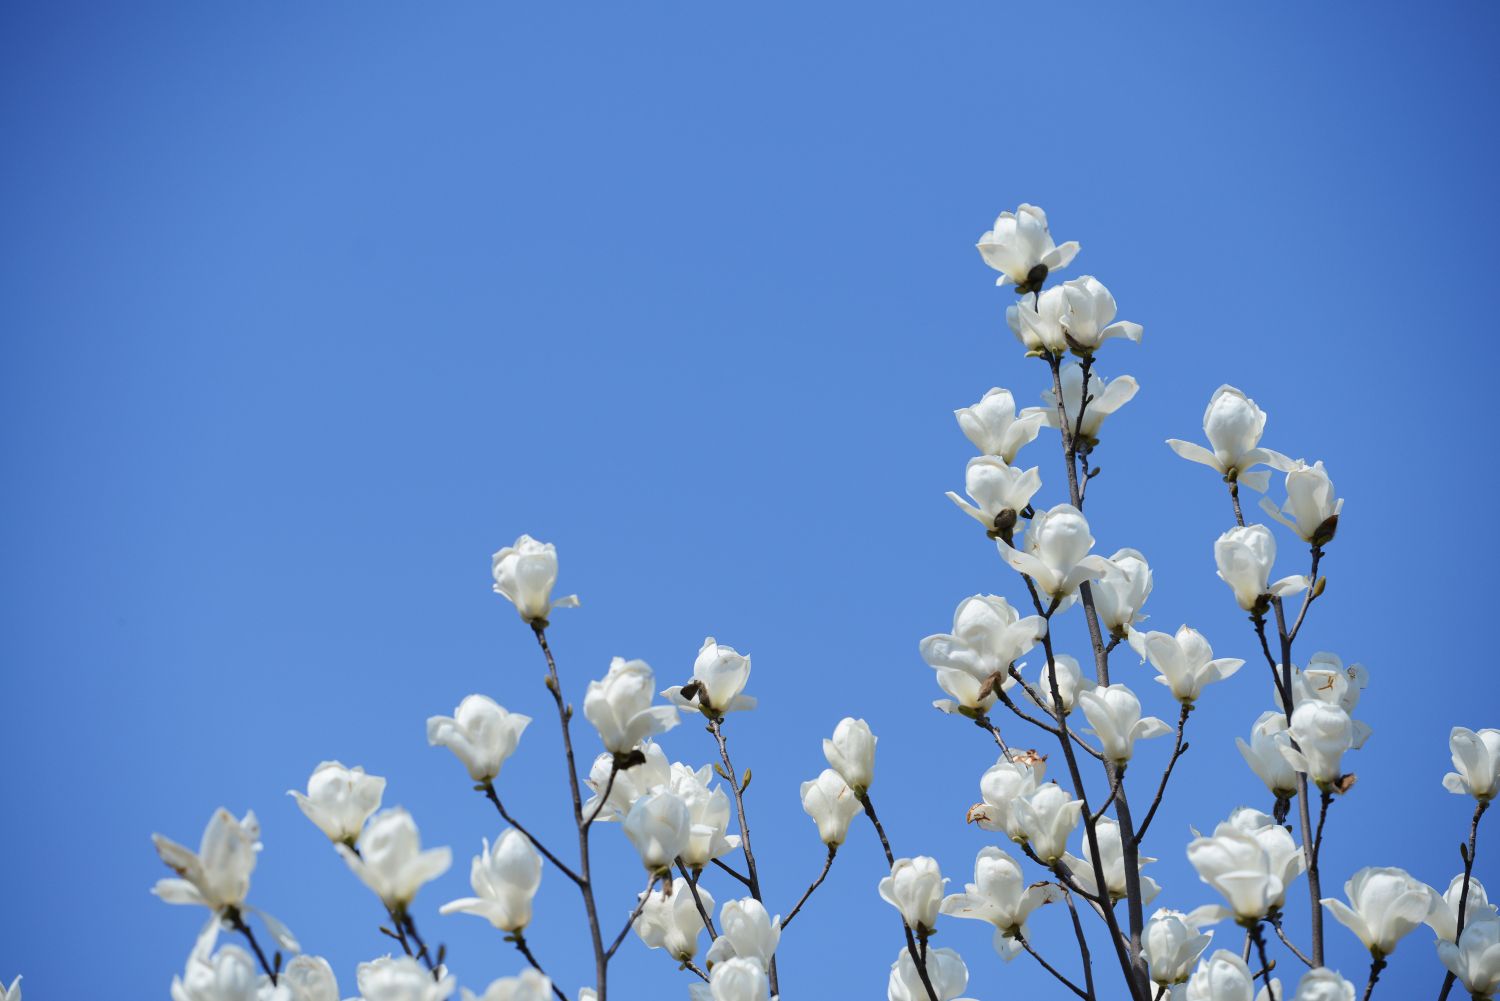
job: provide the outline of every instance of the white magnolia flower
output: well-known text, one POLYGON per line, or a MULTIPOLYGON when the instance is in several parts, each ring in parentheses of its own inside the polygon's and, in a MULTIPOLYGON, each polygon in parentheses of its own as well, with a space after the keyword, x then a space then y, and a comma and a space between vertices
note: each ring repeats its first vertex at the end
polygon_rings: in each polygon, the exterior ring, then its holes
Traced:
MULTIPOLYGON (((939 684, 958 700, 958 704, 972 711, 985 711, 996 701, 993 693, 980 694, 982 685, 998 673, 1002 679, 1001 690, 1008 689, 1015 682, 1006 675, 1010 665, 1038 642, 1046 629, 1046 621, 1039 615, 1021 617, 1002 596, 976 595, 962 601, 955 611, 953 633, 928 636, 921 641, 919 649, 924 660, 937 671, 939 684)), ((953 703, 937 702, 936 706, 951 712, 958 708, 953 703)))
MULTIPOLYGON (((1202 962, 1187 982, 1181 994, 1182 1001, 1256 1001, 1254 981, 1248 966, 1238 954, 1220 949, 1202 962)), ((1282 994, 1278 989, 1275 993, 1276 1001, 1282 1001, 1282 994)), ((1177 1001, 1178 995, 1172 994, 1173 1001, 1177 1001)))
POLYGON ((982 525, 993 537, 1010 534, 1021 511, 1027 507, 1042 485, 1037 466, 1023 471, 994 456, 985 455, 970 459, 966 468, 965 489, 974 504, 964 501, 957 493, 950 491, 945 495, 959 508, 982 525))
POLYGON ((280 975, 279 980, 289 993, 289 1001, 339 1001, 340 995, 335 975, 327 960, 319 956, 301 955, 293 958, 280 975))
POLYGON ((1281 874, 1273 870, 1271 856, 1254 835, 1231 824, 1220 823, 1212 836, 1195 838, 1187 847, 1188 858, 1202 880, 1223 894, 1237 920, 1253 920, 1264 918, 1284 898, 1285 886, 1281 874))
POLYGON ((712 773, 708 765, 695 770, 683 763, 673 763, 668 788, 684 802, 688 809, 690 832, 687 843, 680 853, 683 861, 696 870, 740 846, 740 837, 726 833, 731 817, 729 798, 721 787, 710 788, 712 773))
POLYGON ((742 694, 751 670, 751 659, 730 647, 717 644, 713 637, 707 637, 695 660, 691 682, 686 686, 673 686, 662 692, 663 697, 684 710, 698 710, 710 717, 722 717, 725 713, 753 709, 757 704, 756 698, 742 694))
POLYGON ((1068 838, 1079 823, 1083 804, 1081 800, 1073 799, 1055 782, 1047 782, 1016 800, 1013 805, 1015 821, 1019 830, 1012 833, 1012 838, 1019 834, 1043 863, 1050 865, 1065 855, 1068 838))
POLYGON ((1182 912, 1159 908, 1150 918, 1143 931, 1141 957, 1146 961, 1152 982, 1162 986, 1186 983, 1199 957, 1211 942, 1212 932, 1204 933, 1182 912))
POLYGON ((636 799, 648 792, 672 783, 672 768, 662 748, 652 741, 646 741, 639 748, 646 760, 627 769, 616 770, 614 754, 607 752, 598 755, 592 765, 585 783, 594 793, 582 810, 585 817, 592 816, 598 810, 597 821, 621 821, 636 799), (607 788, 608 799, 601 805, 599 800, 607 788))
POLYGON ((1251 732, 1251 739, 1248 745, 1243 738, 1235 738, 1238 748, 1249 766, 1273 794, 1282 799, 1289 799, 1297 793, 1296 770, 1286 757, 1283 748, 1291 749, 1291 738, 1284 712, 1268 711, 1259 717, 1251 732))
POLYGON ((1092 276, 1083 276, 1063 283, 1060 287, 1065 299, 1066 308, 1061 320, 1068 346, 1076 353, 1082 356, 1092 354, 1108 339, 1120 337, 1139 343, 1143 332, 1141 324, 1125 321, 1115 321, 1117 303, 1106 287, 1092 276))
POLYGON ((1077 429, 1082 442, 1091 446, 1097 444, 1100 427, 1105 418, 1130 401, 1138 391, 1138 382, 1128 374, 1107 381, 1094 371, 1090 373, 1087 390, 1088 399, 1080 426, 1078 421, 1081 402, 1085 398, 1082 371, 1080 364, 1071 362, 1062 366, 1060 373, 1063 407, 1063 416, 1058 414, 1058 400, 1054 390, 1047 390, 1042 393, 1047 426, 1059 429, 1062 417, 1066 418, 1069 434, 1077 429))
POLYGON ((1457 916, 1461 898, 1463 899, 1466 924, 1472 922, 1497 920, 1497 908, 1489 902, 1485 888, 1479 880, 1471 875, 1466 898, 1464 894, 1464 876, 1460 874, 1452 879, 1446 892, 1440 895, 1434 893, 1433 907, 1427 918, 1427 923, 1434 931, 1440 941, 1454 942, 1457 935, 1457 916))
POLYGON ((532 913, 532 903, 541 881, 542 859, 527 837, 516 829, 506 829, 492 848, 487 839, 482 842, 482 852, 472 859, 470 883, 475 896, 455 900, 440 907, 440 914, 467 913, 486 918, 495 928, 508 932, 519 932, 529 924, 532 913))
POLYGON ((1297 707, 1292 715, 1288 733, 1298 747, 1285 746, 1281 753, 1296 770, 1307 773, 1322 789, 1334 789, 1342 775, 1342 755, 1354 746, 1354 725, 1347 712, 1336 704, 1308 701, 1297 707))
MULTIPOLYGON (((1106 817, 1096 822, 1096 836, 1099 845, 1101 866, 1110 898, 1115 902, 1125 897, 1127 888, 1123 846, 1117 821, 1106 817)), ((1098 895, 1091 852, 1086 836, 1081 844, 1081 858, 1065 852, 1062 863, 1068 868, 1076 882, 1091 894, 1098 895)), ((1142 874, 1140 878, 1143 904, 1150 904, 1160 892, 1160 887, 1155 880, 1142 874)), ((1138 856, 1138 872, 1147 864, 1157 861, 1155 857, 1138 856)))
POLYGON ((816 821, 821 841, 831 847, 838 847, 846 839, 850 821, 861 809, 859 798, 836 771, 830 768, 822 771, 816 779, 801 783, 800 792, 804 811, 816 821))
POLYGON ((1061 356, 1069 350, 1062 321, 1067 309, 1066 297, 1061 287, 1053 287, 1032 298, 1022 298, 1007 308, 1007 323, 1012 332, 1027 350, 1028 355, 1051 354, 1061 356))
POLYGON ((1017 412, 1014 399, 1009 390, 997 387, 989 390, 977 404, 954 411, 957 422, 965 435, 982 454, 998 457, 1008 464, 1013 464, 1020 449, 1035 439, 1045 421, 1045 415, 1041 408, 1028 408, 1017 412))
POLYGON ((733 958, 721 963, 712 971, 710 983, 694 983, 689 988, 691 1001, 770 1001, 769 981, 765 969, 753 959, 733 958))
POLYGON ((1138 698, 1125 684, 1113 684, 1079 692, 1078 703, 1099 741, 1105 757, 1121 766, 1132 758, 1135 741, 1170 734, 1173 728, 1157 717, 1141 717, 1141 706, 1138 698))
POLYGON ((443 974, 437 979, 415 959, 409 956, 393 957, 387 956, 358 965, 356 972, 356 980, 360 996, 366 1001, 444 1001, 451 996, 455 988, 455 980, 451 975, 443 974))
POLYGON ((1049 230, 1046 215, 1040 207, 1024 203, 1013 213, 1008 211, 1000 213, 991 229, 980 236, 977 247, 986 264, 1000 273, 996 285, 1015 284, 1019 291, 1029 291, 1034 287, 1039 288, 1049 272, 1067 266, 1079 250, 1079 245, 1075 240, 1056 246, 1049 230))
POLYGON ((551 594, 559 571, 555 545, 542 543, 523 533, 513 545, 501 549, 492 556, 493 589, 513 603, 523 619, 532 624, 545 627, 551 610, 560 607, 578 607, 579 601, 575 594, 552 601, 551 594))
MULTIPOLYGON (((939 1001, 955 1001, 967 987, 968 971, 960 955, 951 948, 928 949, 926 957, 925 969, 939 1001)), ((928 1001, 928 995, 909 950, 903 948, 892 965, 888 983, 888 1001, 928 1001)))
POLYGON ((1049 881, 1028 885, 1022 869, 1012 856, 996 846, 986 846, 976 856, 974 882, 966 885, 965 892, 944 897, 940 912, 955 917, 981 920, 995 926, 994 948, 1007 962, 1021 950, 1019 938, 1027 936, 1026 923, 1031 913, 1044 904, 1063 899, 1061 888, 1049 881))
POLYGON ((1299 461, 1286 474, 1287 502, 1279 509, 1269 497, 1261 497, 1260 506, 1269 516, 1295 531, 1303 540, 1320 547, 1332 541, 1336 532, 1343 501, 1335 495, 1334 488, 1321 460, 1310 466, 1299 461))
POLYGON ((20 986, 22 977, 18 975, 14 979, 10 987, 4 990, 3 994, 0 994, 0 1001, 22 1001, 21 989, 20 986))
POLYGON ((222 914, 231 909, 259 915, 277 943, 290 952, 300 952, 300 947, 290 930, 275 918, 246 904, 251 875, 261 846, 259 824, 252 811, 239 821, 227 809, 219 808, 209 819, 197 853, 159 834, 153 834, 153 843, 163 862, 176 873, 178 878, 163 878, 156 883, 151 891, 166 903, 204 906, 213 912, 209 925, 214 927, 222 914))
POLYGON ((645 901, 639 916, 633 924, 633 929, 648 948, 663 948, 681 964, 691 960, 697 955, 699 934, 705 929, 704 921, 697 908, 700 899, 705 912, 711 913, 715 905, 714 899, 705 886, 698 888, 698 900, 694 899, 691 887, 686 879, 678 878, 672 881, 670 894, 658 889, 640 895, 645 901))
POLYGON ((1064 714, 1071 712, 1081 692, 1095 690, 1096 682, 1084 674, 1076 658, 1065 654, 1056 654, 1052 664, 1043 663, 1039 678, 1033 689, 1038 697, 1031 700, 1049 711, 1054 710, 1053 683, 1055 679, 1064 714))
POLYGON ((361 767, 347 768, 337 761, 324 761, 317 766, 308 780, 306 795, 293 789, 288 791, 304 814, 332 841, 350 842, 357 837, 366 820, 379 808, 386 782, 383 777, 367 775, 361 767))
POLYGON ((1500 921, 1491 920, 1467 924, 1457 943, 1442 941, 1437 944, 1439 957, 1443 964, 1468 990, 1472 998, 1490 999, 1500 990, 1500 921))
POLYGON ((623 831, 639 853, 646 868, 654 874, 665 874, 687 846, 691 833, 691 817, 687 806, 681 798, 668 789, 659 789, 637 799, 624 819, 623 831))
POLYGON ((1317 967, 1306 972, 1299 981, 1294 994, 1285 997, 1278 991, 1277 998, 1286 1001, 1355 1001, 1357 995, 1355 985, 1340 975, 1337 971, 1324 967, 1317 967))
POLYGON ((1046 767, 1045 758, 1032 751, 1013 751, 1002 753, 995 764, 985 771, 980 781, 982 802, 971 807, 967 818, 984 830, 1006 833, 1016 840, 1024 840, 1016 810, 1016 803, 1037 788, 1044 778, 1046 767))
POLYGON ((1463 727, 1454 727, 1450 735, 1450 748, 1455 771, 1447 774, 1443 780, 1444 787, 1452 793, 1473 796, 1481 802, 1489 802, 1500 789, 1500 729, 1482 729, 1477 732, 1463 727))
POLYGON ((931 932, 935 927, 943 898, 943 890, 947 880, 942 877, 938 864, 933 858, 925 856, 897 859, 889 875, 880 881, 879 890, 880 896, 897 909, 908 926, 913 930, 931 932))
MULTIPOLYGON (((1352 715, 1369 680, 1368 671, 1359 663, 1345 666, 1339 656, 1326 650, 1312 654, 1305 669, 1294 669, 1292 681, 1293 708, 1307 701, 1318 701, 1337 705, 1352 715)), ((1278 706, 1283 706, 1278 693, 1275 698, 1278 706)))
POLYGON ((422 850, 418 828, 410 814, 398 806, 376 814, 360 835, 354 850, 342 844, 336 846, 353 872, 392 910, 399 912, 409 904, 423 885, 446 872, 451 865, 451 849, 447 847, 422 850))
MULTIPOLYGON (((169 990, 172 1001, 280 1001, 288 1001, 289 993, 283 988, 272 993, 268 987, 263 993, 259 969, 248 953, 236 946, 226 945, 211 954, 196 948, 189 957, 182 977, 174 977, 169 990)), ((7 1001, 13 991, 19 1001, 19 987, 14 985, 6 994, 7 1001)))
POLYGON ((736 957, 754 960, 768 970, 782 933, 780 915, 773 918, 766 910, 763 904, 751 897, 727 901, 722 907, 720 919, 721 932, 711 945, 706 960, 709 969, 736 957))
POLYGON ((479 783, 489 782, 498 777, 503 764, 516 750, 522 733, 531 721, 531 717, 508 711, 485 695, 475 694, 465 697, 456 709, 453 717, 434 716, 427 719, 427 737, 430 746, 447 747, 463 763, 472 779, 479 783))
POLYGON ((1102 577, 1110 567, 1106 558, 1090 553, 1094 541, 1083 513, 1071 504, 1063 503, 1044 511, 1038 511, 1031 520, 1021 549, 1014 548, 1001 539, 996 542, 1001 556, 1013 569, 1032 578, 1040 591, 1053 598, 1070 597, 1082 582, 1102 577))
POLYGON ((648 738, 669 730, 679 722, 677 711, 672 705, 656 706, 651 705, 655 684, 653 673, 647 662, 614 657, 605 679, 589 682, 583 702, 583 714, 597 730, 606 749, 618 755, 626 755, 648 738))
POLYGON ((1276 545, 1271 532, 1263 525, 1255 524, 1233 528, 1221 535, 1215 543, 1214 552, 1219 577, 1230 586, 1240 607, 1247 611, 1264 610, 1268 596, 1284 597, 1305 590, 1309 583, 1304 575, 1291 575, 1270 584, 1269 577, 1276 557, 1276 545))
POLYGON ((527 969, 515 977, 502 978, 491 982, 482 995, 476 995, 465 988, 460 992, 464 1001, 545 1001, 552 996, 552 983, 549 977, 533 969, 527 969))
POLYGON ((1285 905, 1285 892, 1296 878, 1306 870, 1306 858, 1286 827, 1278 823, 1269 815, 1250 807, 1240 807, 1233 811, 1224 823, 1216 829, 1216 834, 1226 827, 1237 829, 1251 836, 1266 854, 1270 872, 1278 878, 1282 887, 1282 895, 1272 897, 1272 904, 1279 909, 1285 905))
POLYGON ((1212 649, 1203 634, 1184 624, 1175 633, 1129 631, 1130 646, 1161 673, 1155 680, 1167 686, 1178 701, 1191 705, 1197 701, 1205 685, 1231 677, 1245 662, 1238 658, 1214 658, 1212 649))
POLYGON ((1091 584, 1091 591, 1101 623, 1114 635, 1126 635, 1134 624, 1145 617, 1139 613, 1150 594, 1153 586, 1153 574, 1143 555, 1135 549, 1123 548, 1107 559, 1108 566, 1103 575, 1091 584))
POLYGON ((1400 939, 1426 921, 1434 907, 1435 893, 1404 870, 1392 867, 1367 867, 1356 872, 1344 886, 1350 904, 1331 898, 1324 898, 1321 902, 1335 918, 1351 930, 1374 956, 1383 957, 1392 953, 1400 939))
POLYGON ((830 766, 837 771, 858 797, 863 797, 873 783, 874 759, 878 739, 864 720, 845 717, 837 725, 831 739, 825 738, 822 743, 824 755, 830 766))
POLYGON ((1226 385, 1215 391, 1205 412, 1203 426, 1212 451, 1197 444, 1171 438, 1166 443, 1181 457, 1207 465, 1222 474, 1227 481, 1240 482, 1263 494, 1269 485, 1269 470, 1247 472, 1261 463, 1283 472, 1294 468, 1294 462, 1285 455, 1259 446, 1267 415, 1239 389, 1226 385))

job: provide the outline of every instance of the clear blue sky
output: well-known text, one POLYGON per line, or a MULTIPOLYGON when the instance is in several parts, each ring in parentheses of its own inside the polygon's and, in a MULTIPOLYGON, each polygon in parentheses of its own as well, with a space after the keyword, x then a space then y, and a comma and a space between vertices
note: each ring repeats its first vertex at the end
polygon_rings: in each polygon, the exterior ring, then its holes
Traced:
MULTIPOLYGON (((961 823, 992 753, 976 730, 927 707, 938 693, 915 647, 975 591, 1022 595, 991 547, 946 499, 971 452, 950 414, 997 384, 1034 399, 1043 369, 1020 358, 973 242, 1000 209, 1037 201, 1083 250, 1069 274, 1097 274, 1147 333, 1143 346, 1111 344, 1100 368, 1138 377, 1141 395, 1110 422, 1090 505, 1101 550, 1137 546, 1158 566, 1152 625, 1196 624, 1224 655, 1253 656, 1251 631, 1212 572, 1211 541, 1230 521, 1215 475, 1174 457, 1161 440, 1194 437, 1209 393, 1231 380, 1270 410, 1269 446, 1326 462, 1348 503, 1305 645, 1366 663, 1374 679, 1360 711, 1376 735, 1352 760, 1362 779, 1329 820, 1328 890, 1362 864, 1398 864, 1446 886, 1471 806, 1441 789, 1450 725, 1500 725, 1494 677, 1492 388, 1496 346, 1484 307, 1496 268, 1497 9, 1489 4, 723 5, 9 4, 0 13, 4 539, 0 753, 0 979, 24 971, 28 998, 164 995, 202 916, 154 901, 153 830, 193 843, 216 805, 260 813, 266 845, 252 895, 336 964, 349 994, 354 963, 384 951, 378 908, 285 795, 323 757, 366 765, 459 861, 418 903, 422 923, 471 986, 519 969, 518 957, 480 920, 436 917, 436 905, 467 893, 467 858, 501 827, 449 754, 425 747, 423 720, 477 689, 538 718, 504 780, 517 811, 560 841, 566 797, 535 646, 511 608, 489 591, 488 554, 524 531, 556 542, 583 609, 557 615, 554 642, 572 694, 622 653, 680 681, 707 633, 752 654, 760 711, 731 724, 774 908, 786 912, 821 860, 795 786, 822 768, 818 741, 844 713, 865 716, 881 736, 877 798, 899 854, 932 853, 960 884, 985 836, 961 823)), ((783 949, 783 990, 791 998, 878 997, 899 944, 874 839, 861 827, 783 949)), ((1264 672, 1248 668, 1208 698, 1155 835, 1164 905, 1210 901, 1182 858, 1190 824, 1207 829, 1241 801, 1265 804, 1231 744, 1267 703, 1264 672)), ((583 979, 576 894, 549 872, 531 940, 570 991, 583 979)), ((1004 968, 977 922, 948 922, 939 938, 969 958, 976 997, 1045 988, 1025 957, 1004 968)), ((1378 998, 1435 994, 1439 967, 1425 930, 1402 944, 1378 998)), ((604 912, 621 921, 640 879, 623 838, 604 829, 604 912)), ((655 999, 639 977, 674 983, 670 961, 631 942, 619 960, 618 1001, 655 999)), ((706 762, 711 739, 688 725, 669 736, 671 755, 706 762)), ((1352 937, 1333 926, 1331 958, 1361 981, 1365 964, 1352 937)), ((1150 674, 1123 657, 1117 670, 1168 715, 1150 674)), ((1048 914, 1035 933, 1066 959, 1063 914, 1048 914)), ((1500 878, 1500 834, 1481 838, 1479 874, 1500 878)), ((1040 456, 1050 504, 1062 485, 1049 438, 1040 456)))

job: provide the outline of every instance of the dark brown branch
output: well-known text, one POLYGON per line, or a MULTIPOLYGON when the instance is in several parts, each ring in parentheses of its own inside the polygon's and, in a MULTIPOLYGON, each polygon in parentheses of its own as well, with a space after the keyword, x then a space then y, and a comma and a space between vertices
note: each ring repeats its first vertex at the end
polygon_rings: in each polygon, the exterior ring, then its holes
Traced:
POLYGON ((1184 742, 1185 725, 1193 707, 1187 703, 1182 703, 1177 725, 1174 750, 1164 771, 1156 792, 1147 813, 1135 835, 1135 841, 1137 845, 1143 842, 1146 834, 1163 799, 1168 782, 1178 760, 1187 750, 1189 745, 1184 742))
POLYGON ((827 848, 827 853, 825 861, 819 874, 804 893, 781 924, 782 931, 786 928, 811 896, 821 885, 829 873, 837 853, 837 846, 830 844, 827 848))
POLYGON ((496 808, 500 816, 512 827, 526 837, 536 850, 546 858, 566 876, 576 884, 581 884, 581 878, 559 858, 542 844, 531 832, 509 814, 503 805, 492 783, 487 783, 481 789, 496 808))

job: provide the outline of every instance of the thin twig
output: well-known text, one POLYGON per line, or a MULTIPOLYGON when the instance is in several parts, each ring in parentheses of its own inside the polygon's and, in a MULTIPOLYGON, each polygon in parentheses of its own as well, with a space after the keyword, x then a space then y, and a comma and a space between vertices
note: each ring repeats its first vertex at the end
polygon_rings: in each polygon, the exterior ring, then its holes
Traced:
POLYGON ((565 875, 576 884, 581 884, 581 878, 559 858, 542 844, 532 833, 511 816, 503 805, 492 783, 486 783, 482 790, 496 808, 500 816, 512 827, 521 833, 536 849, 565 875))
MULTIPOLYGON (((928 996, 930 1001, 940 1001, 937 993, 931 982, 930 977, 910 927, 903 916, 901 919, 909 955, 912 959, 920 980, 928 996)), ((888 863, 894 869, 895 859, 885 832, 876 812, 871 798, 867 793, 859 800, 875 829, 888 863)))
MULTIPOLYGON (((531 967, 545 977, 546 973, 531 951, 522 933, 518 931, 511 935, 510 939, 531 967)), ((560 1001, 569 1001, 567 996, 553 981, 552 986, 553 992, 560 1001)))
MULTIPOLYGON (((640 896, 636 906, 620 931, 605 952, 606 963, 614 955, 648 903, 657 878, 653 876, 649 882, 645 891, 640 896)), ((668 885, 670 885, 670 874, 666 877, 668 885)))
POLYGON ((1287 936, 1284 931, 1280 914, 1273 912, 1272 916, 1268 919, 1283 945, 1288 949, 1301 961, 1311 969, 1312 962, 1287 936))
POLYGON ((1080 953, 1081 963, 1084 973, 1086 994, 1088 998, 1092 999, 1096 997, 1093 976, 1091 956, 1086 936, 1072 898, 1072 894, 1065 884, 1063 888, 1064 897, 1075 933, 1080 953))
POLYGON ((821 885, 829 873, 837 853, 837 845, 829 844, 825 861, 819 874, 804 893, 781 924, 783 932, 810 897, 821 885))
POLYGON ((269 963, 266 956, 249 925, 244 921, 243 916, 237 907, 228 907, 224 909, 223 916, 229 922, 232 929, 242 934, 250 945, 261 967, 274 986, 278 983, 279 971, 269 963))
MULTIPOLYGON (((1471 823, 1471 829, 1467 848, 1460 844, 1460 853, 1464 863, 1464 872, 1458 908, 1454 941, 1458 942, 1466 923, 1466 914, 1477 841, 1477 833, 1480 821, 1489 806, 1489 802, 1481 800, 1476 807, 1471 823)), ((1450 972, 1445 976, 1438 1001, 1446 1001, 1456 979, 1454 973, 1450 972)))
POLYGON ((1265 985, 1265 993, 1269 1001, 1278 1001, 1277 995, 1272 983, 1270 973, 1274 965, 1268 961, 1265 942, 1260 922, 1256 922, 1249 929, 1261 967, 1260 974, 1265 985))
MULTIPOLYGON (((728 782, 733 794, 740 829, 741 847, 747 865, 747 877, 745 884, 754 900, 763 902, 757 867, 751 843, 751 831, 743 800, 745 786, 731 761, 722 727, 722 718, 714 717, 709 720, 708 730, 715 738, 728 782)), ((779 995, 778 974, 776 960, 772 955, 767 973, 772 996, 779 995)))
POLYGON ((712 864, 747 887, 750 887, 750 881, 745 875, 739 872, 718 858, 711 859, 712 864))
POLYGON ((690 874, 680 857, 676 862, 679 871, 687 884, 697 910, 702 921, 711 938, 717 938, 718 934, 715 928, 710 914, 704 904, 698 889, 698 879, 690 874))
POLYGON ((1377 955, 1372 960, 1369 976, 1365 989, 1362 996, 1362 1001, 1369 1001, 1381 973, 1387 965, 1386 957, 1377 955))
POLYGON ((1178 760, 1189 747, 1184 741, 1184 733, 1187 720, 1194 707, 1188 703, 1182 703, 1177 725, 1174 750, 1164 771, 1156 792, 1148 811, 1135 835, 1137 846, 1142 842, 1163 799, 1168 782, 1178 760))
POLYGON ((1077 996, 1081 998, 1087 999, 1091 996, 1085 989, 1081 988, 1055 968, 1033 948, 1025 936, 1017 934, 1016 940, 1026 952, 1030 955, 1048 972, 1077 996))

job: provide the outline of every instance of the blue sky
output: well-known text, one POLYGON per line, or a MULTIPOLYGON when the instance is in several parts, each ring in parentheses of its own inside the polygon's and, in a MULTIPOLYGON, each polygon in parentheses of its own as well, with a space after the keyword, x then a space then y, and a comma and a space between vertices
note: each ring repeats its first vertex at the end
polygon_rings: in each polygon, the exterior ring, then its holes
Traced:
MULTIPOLYGON (((165 995, 201 917, 154 901, 153 830, 193 843, 214 807, 258 811, 266 842, 252 896, 334 961, 349 994, 354 963, 385 951, 377 906, 285 796, 324 757, 366 765, 459 862, 418 900, 419 919, 471 987, 520 967, 487 924, 435 908, 467 892, 467 858, 501 827, 449 754, 425 747, 423 720, 479 690, 537 719, 502 782, 518 813, 561 843, 567 796, 532 637, 488 583, 488 555, 524 531, 555 542, 582 610, 557 614, 553 640, 572 697, 617 654, 646 658, 666 682, 683 679, 705 634, 751 653, 761 710, 731 723, 736 761, 755 770, 749 806, 773 910, 787 911, 822 859, 795 787, 823 767, 818 742, 845 713, 867 718, 881 738, 876 797, 899 854, 934 854, 957 885, 987 837, 961 823, 993 754, 977 730, 927 708, 938 693, 915 647, 975 591, 1024 596, 975 525, 946 502, 971 451, 950 416, 995 384, 1034 400, 1045 370, 1021 358, 973 242, 1000 209, 1036 201, 1083 250, 1069 274, 1097 274, 1147 332, 1142 346, 1110 344, 1099 369, 1137 376, 1141 395, 1108 422, 1089 510, 1101 551, 1139 547, 1157 568, 1151 625, 1195 624, 1225 657, 1254 654, 1250 629, 1213 573, 1211 545, 1231 517, 1215 475, 1172 456, 1163 438, 1197 438, 1203 404, 1221 382, 1239 384, 1271 413, 1267 445, 1326 463, 1348 505, 1304 644, 1366 663, 1374 680, 1359 710, 1376 734, 1352 760, 1361 781, 1328 821, 1327 892, 1363 864, 1398 864, 1446 886, 1471 807, 1441 789, 1449 726, 1499 722, 1491 649, 1493 337, 1479 315, 1496 267, 1494 5, 964 4, 935 5, 369 5, 9 4, 0 15, 2 429, 7 572, 3 585, 0 979, 24 971, 29 999, 165 995)), ((884 863, 860 827, 782 950, 788 997, 879 997, 901 939, 875 888, 884 863)), ((1232 745, 1268 703, 1254 663, 1207 698, 1153 836, 1163 904, 1189 907, 1213 898, 1187 868, 1181 846, 1241 803, 1265 804, 1232 745)), ((585 977, 576 894, 549 872, 530 940, 570 993, 585 977)), ((979 923, 949 921, 938 938, 969 958, 972 996, 1053 989, 1025 958, 1003 966, 979 923)), ((613 983, 618 1001, 685 995, 685 975, 631 941, 613 983)), ((1440 973, 1427 932, 1403 942, 1377 998, 1435 993, 1440 973)), ((603 911, 621 922, 641 880, 619 831, 601 830, 603 911)), ((1118 653, 1116 670, 1163 716, 1172 712, 1146 670, 1118 653)), ((1330 923, 1331 961, 1362 982, 1365 963, 1352 937, 1330 923)), ((673 757, 707 762, 712 740, 690 724, 668 735, 673 757)), ((1041 464, 1048 504, 1062 496, 1054 437, 1025 456, 1041 464)), ((1071 969, 1063 914, 1042 914, 1035 933, 1071 969)), ((1500 841, 1483 831, 1478 874, 1500 878, 1500 841)), ((1157 746, 1131 771, 1150 777, 1168 749, 1157 746)))

